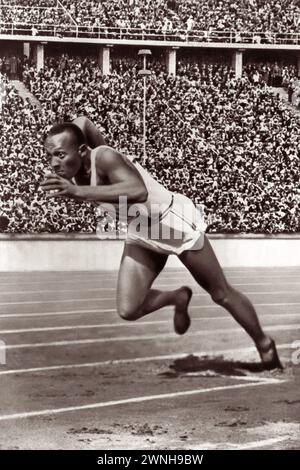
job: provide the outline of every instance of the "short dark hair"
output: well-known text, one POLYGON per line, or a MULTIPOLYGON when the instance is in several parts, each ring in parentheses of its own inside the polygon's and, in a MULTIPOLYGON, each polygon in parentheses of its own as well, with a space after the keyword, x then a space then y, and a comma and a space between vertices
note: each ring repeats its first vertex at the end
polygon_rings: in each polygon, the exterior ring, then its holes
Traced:
POLYGON ((47 135, 45 140, 46 140, 50 137, 60 134, 64 132, 69 132, 74 138, 75 141, 76 139, 76 144, 79 146, 86 143, 85 137, 81 129, 76 125, 75 124, 66 122, 67 123, 62 123, 56 124, 51 128, 47 135))

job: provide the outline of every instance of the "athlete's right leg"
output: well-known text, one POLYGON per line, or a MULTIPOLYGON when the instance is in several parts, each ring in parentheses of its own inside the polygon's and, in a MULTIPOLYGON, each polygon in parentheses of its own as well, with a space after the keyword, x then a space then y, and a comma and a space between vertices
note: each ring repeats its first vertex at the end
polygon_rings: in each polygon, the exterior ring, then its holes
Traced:
POLYGON ((166 263, 168 256, 151 251, 136 244, 125 244, 123 255, 119 272, 117 292, 117 309, 120 316, 124 319, 132 321, 140 318, 165 306, 172 305, 175 307, 174 327, 177 333, 182 334, 186 331, 189 325, 189 318, 187 314, 187 309, 191 296, 190 288, 184 287, 170 291, 163 291, 151 288, 154 281, 164 267, 166 263))
POLYGON ((204 245, 201 250, 186 250, 178 257, 187 268, 200 286, 202 286, 210 295, 213 301, 226 309, 253 339, 266 369, 270 369, 278 367, 282 368, 273 339, 266 335, 261 326, 253 305, 247 297, 232 287, 228 282, 219 263, 207 237, 205 235, 204 245))

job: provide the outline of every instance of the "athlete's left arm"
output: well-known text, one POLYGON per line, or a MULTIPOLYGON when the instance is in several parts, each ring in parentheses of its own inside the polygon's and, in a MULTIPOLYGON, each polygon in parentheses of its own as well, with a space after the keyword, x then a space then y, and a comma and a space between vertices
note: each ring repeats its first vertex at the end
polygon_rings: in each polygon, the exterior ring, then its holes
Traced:
POLYGON ((80 128, 84 135, 86 140, 86 143, 93 149, 101 145, 106 145, 106 143, 105 139, 103 135, 100 131, 93 123, 91 120, 84 116, 80 116, 75 119, 71 122, 74 124, 78 127, 80 128))
POLYGON ((46 192, 53 190, 57 192, 48 193, 48 197, 69 197, 80 200, 87 201, 118 203, 120 196, 126 196, 129 203, 138 203, 145 202, 148 196, 147 190, 141 176, 132 164, 124 159, 120 154, 111 148, 107 147, 105 148, 99 148, 96 158, 96 169, 99 175, 108 180, 108 184, 96 186, 75 186, 69 181, 57 175, 50 178, 43 184, 43 188, 46 192))

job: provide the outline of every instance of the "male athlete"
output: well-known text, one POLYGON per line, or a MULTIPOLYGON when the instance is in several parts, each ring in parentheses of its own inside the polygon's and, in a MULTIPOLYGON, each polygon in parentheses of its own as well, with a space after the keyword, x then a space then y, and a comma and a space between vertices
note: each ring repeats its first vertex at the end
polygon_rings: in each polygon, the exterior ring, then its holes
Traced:
POLYGON ((228 283, 205 234, 205 226, 192 202, 184 196, 170 192, 137 163, 132 163, 130 159, 107 145, 102 135, 88 119, 81 117, 70 123, 56 124, 49 132, 45 142, 45 147, 50 157, 54 174, 48 175, 42 186, 48 197, 67 197, 98 204, 109 203, 120 209, 119 198, 126 199, 129 209, 136 205, 140 209, 131 220, 119 272, 117 292, 117 307, 119 315, 124 319, 133 321, 168 305, 174 306, 174 329, 179 334, 184 334, 190 326, 188 308, 192 295, 191 289, 186 286, 170 291, 161 291, 151 287, 154 281, 164 267, 169 254, 175 254, 187 268, 199 285, 209 293, 213 301, 227 310, 252 338, 260 355, 263 366, 266 370, 282 368, 273 339, 263 332, 253 306, 247 297, 235 289, 228 283), (134 222, 136 218, 147 226, 147 230, 138 231, 134 222), (153 227, 156 235, 151 237, 153 227))

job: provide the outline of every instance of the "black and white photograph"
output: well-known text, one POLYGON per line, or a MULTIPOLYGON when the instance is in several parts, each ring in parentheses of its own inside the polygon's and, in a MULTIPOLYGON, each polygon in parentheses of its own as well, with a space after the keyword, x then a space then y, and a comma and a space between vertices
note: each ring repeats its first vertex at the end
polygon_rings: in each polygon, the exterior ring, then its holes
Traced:
POLYGON ((300 0, 0 0, 0 464, 5 450, 16 456, 19 451, 97 451, 94 465, 133 468, 141 464, 202 465, 210 451, 268 451, 299 450, 300 434, 300 61, 300 0))

